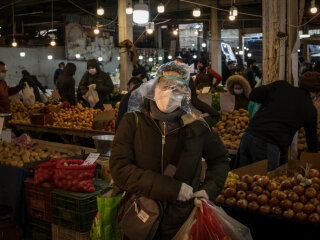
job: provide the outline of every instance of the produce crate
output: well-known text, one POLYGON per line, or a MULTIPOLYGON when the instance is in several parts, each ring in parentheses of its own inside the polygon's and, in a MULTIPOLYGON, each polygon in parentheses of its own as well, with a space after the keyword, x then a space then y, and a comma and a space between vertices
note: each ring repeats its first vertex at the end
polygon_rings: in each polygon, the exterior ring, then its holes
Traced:
POLYGON ((53 118, 51 114, 44 114, 38 113, 40 114, 33 114, 30 116, 31 124, 45 126, 43 125, 48 125, 49 123, 49 125, 53 124, 53 118))
POLYGON ((36 218, 30 217, 28 217, 27 223, 25 229, 25 240, 50 240, 52 239, 51 224, 50 222, 40 220, 36 218))
POLYGON ((55 240, 89 240, 90 238, 90 232, 83 232, 83 233, 72 230, 53 224, 52 225, 52 239, 55 240))
POLYGON ((93 184, 96 187, 97 191, 93 193, 80 193, 72 192, 60 189, 56 189, 51 192, 52 214, 52 222, 57 225, 62 226, 75 231, 82 232, 86 232, 90 230, 93 220, 97 212, 97 202, 96 198, 100 191, 106 188, 108 184, 102 180, 94 180, 93 184))

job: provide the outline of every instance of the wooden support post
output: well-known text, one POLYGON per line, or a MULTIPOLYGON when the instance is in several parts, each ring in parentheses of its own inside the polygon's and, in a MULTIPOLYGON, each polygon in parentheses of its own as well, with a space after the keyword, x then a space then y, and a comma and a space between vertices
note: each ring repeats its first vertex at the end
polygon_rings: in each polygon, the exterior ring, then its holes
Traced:
MULTIPOLYGON (((211 65, 212 69, 221 73, 221 54, 219 38, 218 19, 217 9, 215 9, 211 8, 211 20, 210 24, 211 36, 210 44, 211 58, 211 65)), ((213 0, 211 3, 211 4, 213 7, 217 7, 217 0, 213 0)))
MULTIPOLYGON (((125 40, 128 40, 133 41, 132 15, 126 15, 127 0, 118 0, 118 21, 119 39, 119 43, 125 40)), ((133 65, 132 67, 132 63, 130 60, 130 55, 125 48, 121 48, 123 49, 119 49, 120 53, 120 90, 127 90, 127 84, 131 76, 133 65)))

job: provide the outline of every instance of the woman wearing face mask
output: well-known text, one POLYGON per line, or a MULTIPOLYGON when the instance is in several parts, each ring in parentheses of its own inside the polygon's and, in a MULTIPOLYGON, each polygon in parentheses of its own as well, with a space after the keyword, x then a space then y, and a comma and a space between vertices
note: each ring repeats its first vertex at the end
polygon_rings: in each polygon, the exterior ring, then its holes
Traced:
MULTIPOLYGON (((128 112, 123 118, 118 128, 113 143, 110 164, 112 176, 115 182, 121 189, 133 194, 137 193, 145 197, 160 201, 166 202, 167 204, 158 232, 156 239, 171 239, 188 217, 193 208, 193 196, 208 196, 212 201, 221 192, 229 168, 227 151, 216 133, 209 127, 202 117, 201 113, 190 104, 191 95, 188 82, 190 76, 188 66, 181 63, 170 62, 159 67, 156 78, 141 85, 137 90, 133 91, 129 100, 128 112), (208 166, 206 177, 202 185, 200 184, 201 158, 205 158, 208 166)), ((126 236, 130 239, 135 239, 131 236, 126 236)))
POLYGON ((110 102, 110 94, 113 90, 114 86, 112 81, 108 73, 105 72, 100 69, 98 61, 95 59, 91 59, 87 61, 87 70, 89 70, 85 73, 80 81, 77 92, 78 100, 83 103, 83 105, 88 107, 90 104, 84 100, 83 96, 88 92, 89 88, 92 88, 98 92, 99 100, 94 107, 95 108, 99 108, 103 109, 103 104, 111 103, 110 102))
POLYGON ((251 92, 251 88, 249 83, 243 76, 239 75, 234 75, 230 77, 229 77, 226 82, 226 87, 230 94, 234 95, 235 97, 235 110, 244 109, 248 109, 249 100, 249 96, 251 92))

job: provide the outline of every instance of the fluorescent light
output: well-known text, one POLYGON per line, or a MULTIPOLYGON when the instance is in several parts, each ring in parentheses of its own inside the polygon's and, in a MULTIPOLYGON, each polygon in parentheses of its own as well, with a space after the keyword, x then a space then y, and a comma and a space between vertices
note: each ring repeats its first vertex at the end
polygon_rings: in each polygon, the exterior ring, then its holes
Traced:
POLYGON ((97 10, 97 14, 101 16, 102 15, 104 15, 104 9, 101 7, 100 6, 97 10))
POLYGON ((197 7, 193 9, 193 16, 196 17, 200 17, 201 15, 201 11, 199 7, 197 7))
POLYGON ((103 58, 102 57, 98 57, 98 61, 101 61, 99 62, 103 61, 103 58))
POLYGON ((148 7, 145 3, 144 5, 142 0, 140 0, 139 3, 134 5, 133 16, 133 21, 138 24, 143 25, 147 23, 148 23, 149 19, 149 12, 148 7))
POLYGON ((24 52, 20 52, 20 57, 25 57, 26 53, 24 52))
POLYGON ((311 37, 310 36, 309 34, 302 34, 301 36, 300 34, 300 39, 307 38, 311 37))
POLYGON ((161 2, 157 7, 158 14, 159 13, 164 13, 165 9, 165 7, 161 2))
POLYGON ((51 55, 49 55, 47 56, 48 60, 52 60, 53 58, 53 56, 51 55))
POLYGON ((80 54, 76 54, 75 56, 78 60, 81 56, 80 54))

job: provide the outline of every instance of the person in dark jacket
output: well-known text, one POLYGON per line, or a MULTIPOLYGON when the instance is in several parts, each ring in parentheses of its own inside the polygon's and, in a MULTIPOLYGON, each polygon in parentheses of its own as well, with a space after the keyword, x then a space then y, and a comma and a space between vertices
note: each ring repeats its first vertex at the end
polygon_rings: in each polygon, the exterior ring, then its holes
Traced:
POLYGON ((307 72, 312 72, 313 71, 312 64, 309 62, 304 62, 303 65, 302 75, 307 72))
POLYGON ((75 96, 75 80, 73 77, 76 71, 76 65, 72 63, 68 63, 65 68, 63 72, 58 78, 56 84, 56 86, 62 101, 68 101, 71 105, 76 105, 75 96))
POLYGON ((131 95, 131 92, 138 88, 142 83, 143 83, 141 79, 137 77, 133 77, 129 80, 128 85, 128 93, 122 97, 119 108, 118 115, 116 121, 115 129, 117 130, 118 127, 121 120, 124 115, 128 110, 128 105, 129 99, 131 95))
POLYGON ((214 87, 218 85, 221 81, 222 80, 222 76, 210 68, 206 59, 205 58, 201 58, 198 62, 198 71, 197 76, 195 80, 195 85, 197 89, 201 89, 205 87, 214 87), (216 79, 214 83, 213 82, 214 79, 216 79))
POLYGON ((230 76, 232 76, 233 73, 234 63, 233 61, 229 61, 227 64, 224 62, 223 61, 222 70, 222 84, 225 85, 227 80, 230 76))
POLYGON ((56 82, 60 74, 62 74, 65 66, 65 64, 66 63, 62 62, 57 66, 60 68, 56 69, 56 70, 54 74, 54 85, 56 85, 56 82))
POLYGON ((208 196, 212 201, 221 192, 229 169, 228 154, 218 135, 205 123, 198 113, 190 104, 190 90, 187 86, 190 72, 179 63, 170 62, 159 67, 157 78, 142 85, 132 93, 129 103, 130 111, 136 111, 137 120, 134 113, 127 113, 123 118, 119 126, 113 142, 110 160, 111 173, 116 185, 130 194, 138 193, 142 196, 167 203, 163 218, 159 227, 159 239, 166 240, 173 237, 188 217, 194 206, 193 196, 208 196), (207 169, 204 183, 200 186, 201 162, 202 156, 207 161, 207 169))
POLYGON ((135 77, 137 77, 141 79, 144 83, 145 82, 149 80, 147 74, 146 69, 142 66, 139 64, 136 67, 135 65, 132 72, 132 76, 135 77))
POLYGON ((256 65, 256 60, 252 59, 248 59, 247 62, 247 69, 246 71, 247 79, 251 87, 251 89, 254 89, 256 84, 257 83, 255 77, 256 79, 256 75, 254 71, 255 70, 253 70, 256 65))
POLYGON ((249 96, 251 92, 251 88, 247 80, 243 76, 239 75, 234 75, 230 77, 229 77, 226 83, 226 87, 229 93, 235 96, 235 110, 244 109, 248 110, 249 98, 249 96))
POLYGON ((91 59, 87 61, 87 67, 88 71, 85 73, 80 81, 78 88, 78 97, 80 101, 82 101, 84 106, 90 106, 89 104, 83 97, 88 91, 89 90, 89 86, 96 90, 98 92, 99 100, 94 107, 94 108, 98 108, 103 109, 103 104, 111 103, 110 102, 110 94, 113 90, 114 86, 112 81, 108 73, 104 72, 100 69, 98 61, 95 59, 91 59))
POLYGON ((28 83, 29 87, 32 87, 35 96, 35 100, 38 102, 42 102, 41 96, 39 90, 40 89, 44 94, 46 91, 46 90, 42 85, 37 79, 36 76, 30 74, 27 70, 24 70, 20 73, 22 73, 22 79, 19 81, 22 83, 28 83))
POLYGON ((249 125, 241 140, 239 152, 239 166, 244 166, 262 160, 268 159, 268 170, 272 170, 282 164, 284 164, 283 160, 288 148, 291 143, 296 132, 304 126, 309 152, 317 152, 317 113, 312 100, 320 90, 320 82, 316 82, 311 79, 306 79, 302 78, 299 88, 294 87, 285 81, 280 80, 267 85, 255 88, 250 95, 250 100, 262 104, 260 108, 251 120, 249 125))

